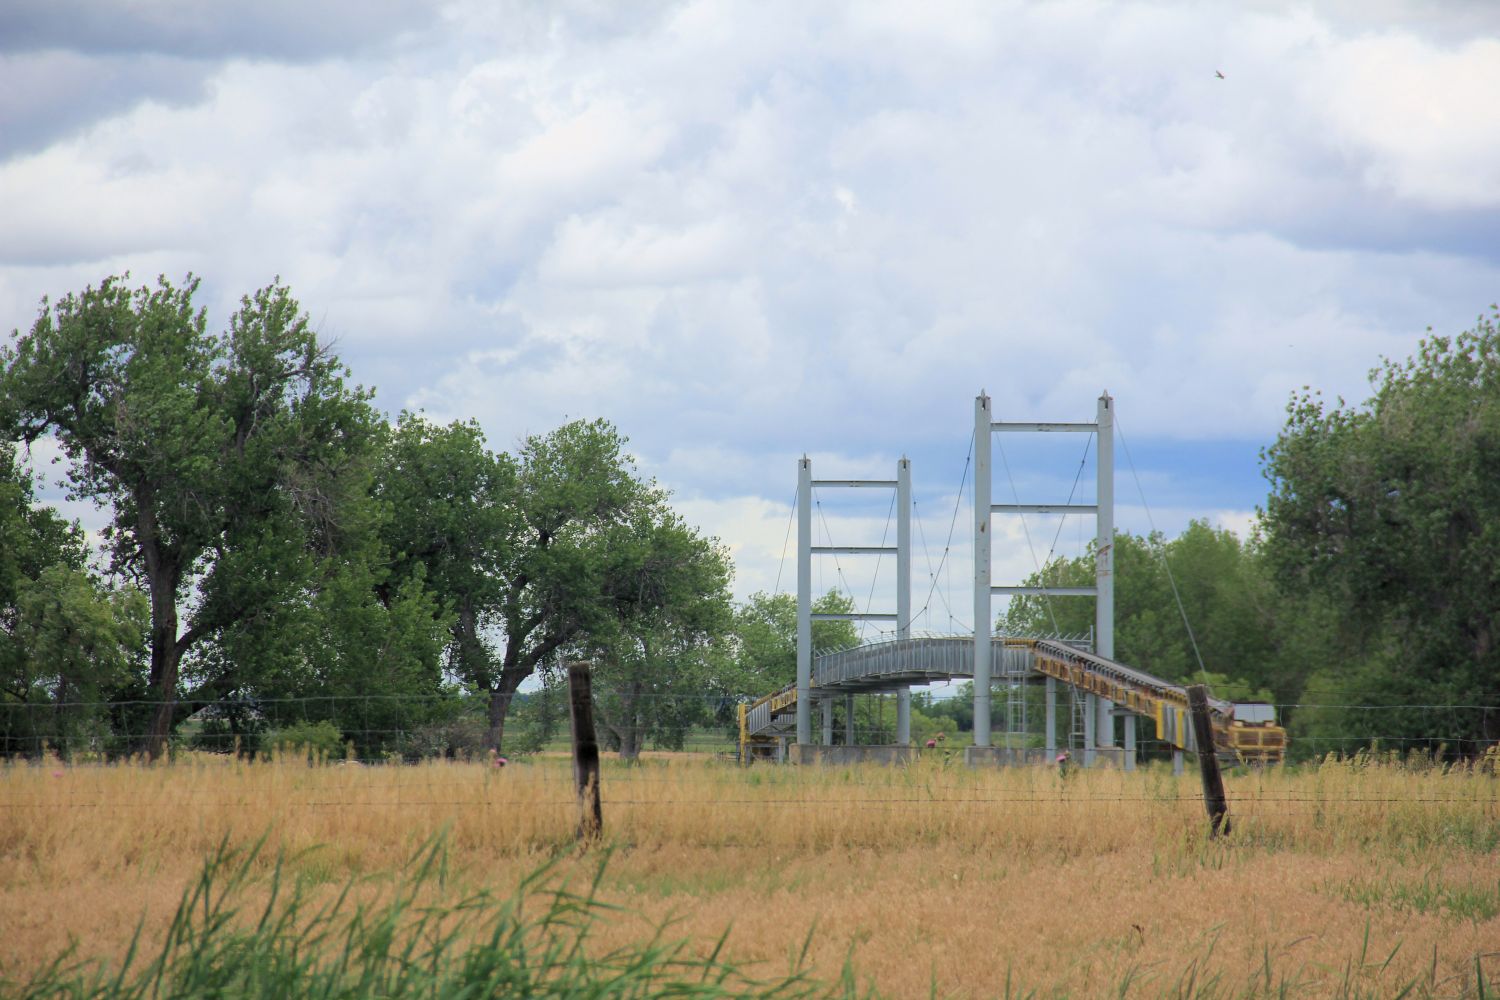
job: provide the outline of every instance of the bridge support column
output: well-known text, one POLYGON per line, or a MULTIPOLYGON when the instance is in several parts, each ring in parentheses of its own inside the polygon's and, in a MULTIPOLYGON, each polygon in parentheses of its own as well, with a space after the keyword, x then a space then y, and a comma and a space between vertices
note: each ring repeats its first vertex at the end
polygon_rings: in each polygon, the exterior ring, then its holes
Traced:
POLYGON ((797 690, 796 717, 796 742, 801 744, 811 743, 811 685, 812 661, 811 612, 812 477, 810 460, 805 454, 798 464, 798 575, 796 684, 797 690))
POLYGON ((1124 728, 1124 770, 1133 772, 1136 768, 1136 750, 1138 717, 1132 714, 1125 716, 1122 721, 1124 728))
POLYGON ((1096 728, 1096 746, 1100 748, 1111 748, 1116 746, 1115 731, 1114 702, 1108 699, 1096 696, 1095 701, 1098 714, 1096 728))
MULTIPOLYGON (((897 526, 897 636, 905 650, 904 655, 910 656, 909 642, 912 612, 911 603, 911 462, 904 454, 898 462, 896 500, 898 509, 897 526)), ((910 747, 911 693, 909 686, 897 690, 896 744, 902 747, 910 747)))
POLYGON ((822 729, 822 745, 827 746, 833 745, 833 736, 834 706, 832 697, 826 697, 820 700, 822 729))
POLYGON ((1057 699, 1057 679, 1048 675, 1045 680, 1045 747, 1049 762, 1054 759, 1058 751, 1056 719, 1057 699))
POLYGON ((993 434, 990 397, 982 392, 975 400, 974 453, 974 665, 974 745, 979 748, 991 746, 991 638, 993 626, 991 599, 991 532, 992 518, 991 495, 991 461, 993 434))
POLYGON ((855 722, 855 697, 852 693, 845 696, 845 745, 854 746, 856 741, 855 722))
MULTIPOLYGON (((1096 464, 1097 482, 1096 551, 1095 654, 1108 659, 1114 659, 1114 452, 1114 410, 1112 397, 1105 390, 1098 399, 1096 414, 1096 464)), ((1115 745, 1112 700, 1093 696, 1091 700, 1096 711, 1095 736, 1088 741, 1091 757, 1093 747, 1111 747, 1115 745)))
POLYGON ((1091 767, 1095 763, 1096 731, 1098 712, 1096 695, 1086 693, 1085 698, 1084 725, 1084 767, 1091 767))

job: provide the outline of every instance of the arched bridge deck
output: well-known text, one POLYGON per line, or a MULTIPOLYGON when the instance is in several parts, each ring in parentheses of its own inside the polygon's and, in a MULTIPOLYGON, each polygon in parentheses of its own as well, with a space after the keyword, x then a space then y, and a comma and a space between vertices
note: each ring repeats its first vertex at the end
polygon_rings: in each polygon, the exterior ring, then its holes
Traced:
MULTIPOLYGON (((1049 676, 1080 690, 1114 701, 1116 708, 1154 721, 1158 739, 1183 750, 1195 750, 1185 688, 1124 664, 1096 655, 1067 642, 1053 639, 996 636, 991 638, 992 678, 998 685, 1049 676)), ((840 695, 896 690, 911 685, 974 677, 974 640, 972 636, 929 636, 884 640, 817 656, 813 662, 812 695, 815 700, 840 695)), ((1234 703, 1210 698, 1217 741, 1236 751, 1267 751, 1278 760, 1285 740, 1285 732, 1258 713, 1255 718, 1236 720, 1234 703)), ((797 690, 792 685, 743 707, 741 723, 742 742, 778 738, 795 732, 797 690)))

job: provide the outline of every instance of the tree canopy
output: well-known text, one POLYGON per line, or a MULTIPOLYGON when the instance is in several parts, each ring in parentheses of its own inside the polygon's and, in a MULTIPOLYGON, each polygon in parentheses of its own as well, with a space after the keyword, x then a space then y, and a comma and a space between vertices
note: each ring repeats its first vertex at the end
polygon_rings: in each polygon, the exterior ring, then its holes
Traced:
POLYGON ((332 553, 359 524, 354 496, 377 422, 366 391, 345 385, 346 371, 314 334, 303 311, 284 286, 276 283, 245 297, 223 333, 208 333, 206 313, 193 302, 200 282, 190 275, 179 287, 163 278, 153 287, 129 288, 126 278, 112 278, 43 307, 31 330, 0 351, 0 405, 14 436, 29 442, 53 435, 73 462, 68 473, 75 496, 103 504, 112 516, 105 535, 114 571, 140 582, 150 599, 150 663, 145 693, 155 704, 143 747, 159 755, 176 721, 181 657, 202 639, 277 606, 305 574, 310 561, 332 553))
POLYGON ((1359 739, 1385 736, 1412 746, 1440 732, 1487 745, 1500 737, 1500 695, 1500 475, 1500 311, 1455 337, 1427 336, 1412 359, 1384 362, 1370 374, 1374 393, 1363 405, 1329 404, 1311 389, 1292 396, 1285 429, 1264 456, 1272 488, 1265 510, 1267 552, 1284 592, 1327 603, 1340 654, 1313 669, 1311 682, 1335 705, 1408 706, 1378 713, 1346 709, 1322 711, 1320 724, 1359 739))
MULTIPOLYGON (((1243 540, 1227 529, 1217 529, 1204 521, 1195 521, 1176 539, 1119 532, 1115 535, 1115 658, 1173 682, 1191 682, 1207 672, 1229 680, 1216 686, 1216 694, 1248 700, 1267 687, 1279 702, 1294 702, 1300 694, 1306 656, 1314 653, 1294 640, 1297 611, 1281 599, 1271 584, 1257 537, 1243 540)), ((1089 637, 1094 627, 1094 602, 1089 598, 1025 596, 1014 598, 997 623, 998 631, 1018 635, 1052 633, 1089 637)), ((1091 552, 1077 558, 1055 562, 1029 581, 1032 585, 1079 586, 1094 583, 1094 559, 1091 552)))
MULTIPOLYGON (((631 758, 648 742, 677 747, 692 726, 727 721, 736 700, 777 690, 796 679, 796 598, 758 593, 734 607, 728 551, 674 514, 669 494, 638 471, 620 431, 606 420, 575 420, 493 451, 476 421, 436 422, 409 412, 388 421, 313 330, 292 293, 278 281, 243 298, 223 329, 212 332, 193 276, 137 288, 121 276, 50 303, 0 351, 0 751, 36 752, 42 747, 161 754, 189 717, 195 746, 254 745, 269 730, 351 741, 361 755, 501 748, 512 704, 525 702, 521 741, 537 746, 560 718, 557 685, 522 696, 521 687, 574 655, 596 663, 597 716, 609 743, 631 758), (62 449, 70 498, 96 503, 107 518, 95 555, 82 531, 41 500, 20 448, 46 441, 62 449)), ((1500 309, 1457 337, 1429 336, 1411 360, 1383 362, 1371 375, 1373 395, 1359 406, 1294 393, 1283 430, 1262 456, 1271 488, 1259 527, 1247 539, 1196 520, 1177 538, 1116 534, 1116 658, 1176 682, 1206 677, 1227 698, 1277 700, 1295 738, 1345 749, 1380 736, 1410 747, 1457 737, 1464 753, 1500 741, 1500 600, 1500 309)), ((1028 596, 1013 599, 997 625, 1003 633, 1090 633, 1092 601, 1028 596)), ((1028 583, 1070 586, 1093 582, 1093 553, 1049 564, 1028 583)), ((918 701, 917 732, 966 728, 967 704, 918 701)), ((860 635, 848 620, 813 623, 816 650, 854 646, 860 635)), ((858 706, 860 729, 887 738, 894 715, 879 698, 858 706)), ((819 613, 852 612, 854 601, 832 590, 813 604, 819 613)))

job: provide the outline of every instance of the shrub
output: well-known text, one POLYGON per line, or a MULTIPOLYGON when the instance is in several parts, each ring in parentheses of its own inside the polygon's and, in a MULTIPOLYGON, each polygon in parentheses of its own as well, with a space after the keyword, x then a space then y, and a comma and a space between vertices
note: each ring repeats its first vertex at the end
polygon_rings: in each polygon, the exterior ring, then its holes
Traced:
POLYGON ((305 754, 309 761, 341 758, 344 754, 344 736, 332 722, 325 720, 317 722, 300 722, 271 731, 262 741, 262 745, 279 754, 305 754))

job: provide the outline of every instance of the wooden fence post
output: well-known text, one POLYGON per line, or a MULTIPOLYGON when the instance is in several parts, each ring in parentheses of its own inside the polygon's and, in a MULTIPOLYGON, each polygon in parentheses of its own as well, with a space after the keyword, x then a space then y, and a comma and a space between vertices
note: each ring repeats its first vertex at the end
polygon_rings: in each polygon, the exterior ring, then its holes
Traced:
POLYGON ((600 758, 592 710, 590 665, 585 660, 569 664, 568 669, 571 709, 570 715, 575 782, 580 810, 578 837, 580 841, 587 843, 597 840, 602 833, 602 814, 600 794, 600 758))
POLYGON ((1215 838, 1231 831, 1226 798, 1214 742, 1209 709, 1207 688, 1203 685, 1190 685, 1187 690, 1197 749, 1205 807, 1210 821, 1210 837, 1215 838))

